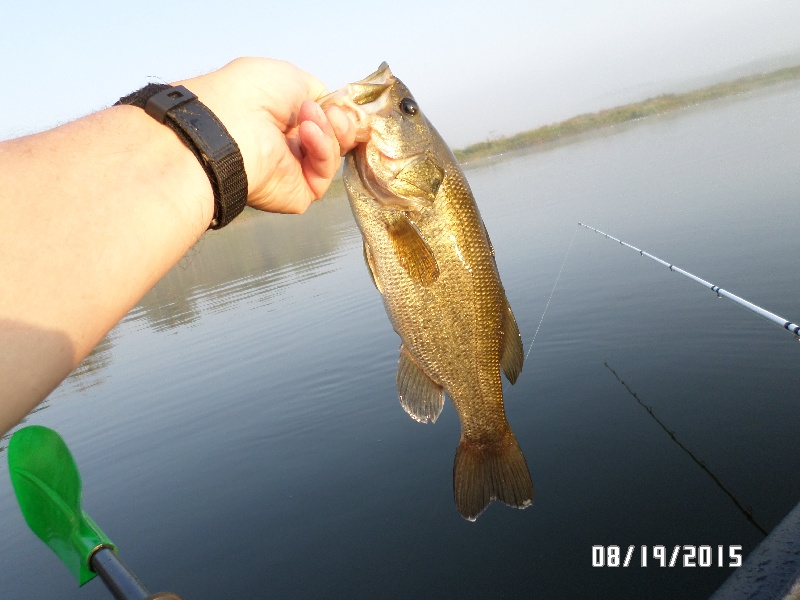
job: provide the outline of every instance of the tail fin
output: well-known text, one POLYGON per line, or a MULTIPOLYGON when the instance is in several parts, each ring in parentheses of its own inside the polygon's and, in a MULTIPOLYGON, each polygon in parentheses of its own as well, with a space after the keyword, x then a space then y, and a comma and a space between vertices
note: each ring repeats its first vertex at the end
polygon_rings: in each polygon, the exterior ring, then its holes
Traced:
POLYGON ((466 520, 474 521, 492 500, 499 500, 510 506, 523 509, 531 505, 533 498, 533 487, 526 461, 513 433, 510 429, 494 444, 480 444, 472 442, 462 437, 457 449, 454 465, 454 495, 457 509, 466 520))

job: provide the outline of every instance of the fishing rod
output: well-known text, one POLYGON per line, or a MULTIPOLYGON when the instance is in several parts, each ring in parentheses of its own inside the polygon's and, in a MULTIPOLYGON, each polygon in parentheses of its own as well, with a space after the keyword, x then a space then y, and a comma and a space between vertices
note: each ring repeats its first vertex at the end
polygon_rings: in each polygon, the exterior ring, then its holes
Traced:
POLYGON ((793 334, 800 339, 800 326, 758 306, 732 293, 698 277, 645 251, 635 247, 621 240, 585 224, 579 222, 578 225, 595 232, 603 236, 637 252, 642 256, 649 258, 667 267, 672 271, 679 273, 711 290, 721 297, 725 297, 760 316, 765 318, 780 326, 793 334))
POLYGON ((166 592, 152 594, 118 557, 116 546, 81 508, 81 480, 74 458, 62 438, 53 430, 40 426, 28 426, 15 432, 8 445, 9 470, 15 494, 26 522, 33 532, 55 552, 82 586, 99 574, 105 585, 117 600, 180 600, 179 596, 166 592))

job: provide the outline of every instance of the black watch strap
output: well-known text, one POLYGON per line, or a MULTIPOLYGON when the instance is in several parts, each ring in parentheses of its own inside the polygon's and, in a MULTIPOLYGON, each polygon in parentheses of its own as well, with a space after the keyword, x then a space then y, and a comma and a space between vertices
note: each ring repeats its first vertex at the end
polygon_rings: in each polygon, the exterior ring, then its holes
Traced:
POLYGON ((241 154, 235 141, 213 112, 185 87, 152 83, 120 99, 116 104, 126 104, 140 107, 155 119, 171 128, 194 153, 206 172, 214 192, 214 217, 209 228, 218 229, 225 226, 241 213, 246 205, 248 184, 241 154))

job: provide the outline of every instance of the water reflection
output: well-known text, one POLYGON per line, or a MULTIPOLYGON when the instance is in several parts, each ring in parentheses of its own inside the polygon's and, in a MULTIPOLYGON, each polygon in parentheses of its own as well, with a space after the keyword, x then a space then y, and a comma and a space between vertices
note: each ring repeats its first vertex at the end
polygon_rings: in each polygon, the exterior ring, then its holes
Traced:
POLYGON ((73 387, 79 391, 84 391, 92 387, 103 383, 108 377, 107 368, 112 364, 112 352, 116 335, 113 329, 90 353, 70 375, 68 381, 73 387))
MULTIPOLYGON (((245 299, 255 299, 261 306, 273 302, 280 289, 295 282, 313 278, 325 273, 340 253, 344 241, 356 234, 346 197, 338 194, 313 204, 303 216, 268 214, 249 209, 224 230, 205 234, 195 247, 147 293, 121 323, 160 332, 198 324, 205 310, 212 313, 225 311, 245 299)), ((68 378, 68 382, 81 391, 104 382, 105 367, 111 365, 116 327, 101 342, 68 378)))
POLYGON ((289 283, 315 277, 325 272, 325 266, 330 265, 339 254, 342 242, 353 229, 352 219, 345 197, 332 197, 316 203, 302 216, 265 214, 250 209, 223 231, 207 233, 192 251, 155 286, 126 318, 127 323, 142 321, 153 330, 162 331, 195 323, 205 309, 215 312, 222 311, 245 299, 254 298, 261 304, 270 304, 277 290, 289 283))

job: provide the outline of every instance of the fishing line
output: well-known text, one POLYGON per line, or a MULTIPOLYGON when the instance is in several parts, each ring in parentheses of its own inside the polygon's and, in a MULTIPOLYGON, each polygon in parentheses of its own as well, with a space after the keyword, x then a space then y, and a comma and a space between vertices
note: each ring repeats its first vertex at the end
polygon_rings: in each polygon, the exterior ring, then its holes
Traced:
POLYGON ((758 523, 753 515, 753 508, 743 505, 739 499, 734 495, 700 458, 678 439, 676 433, 667 426, 655 413, 652 406, 645 403, 637 394, 617 373, 606 361, 603 365, 612 373, 617 380, 637 402, 641 407, 645 409, 648 413, 662 429, 714 482, 733 502, 739 510, 764 536, 768 535, 767 530, 758 523))
POLYGON ((527 361, 530 354, 537 335, 539 331, 548 308, 552 299, 561 275, 576 237, 579 227, 576 227, 573 233, 572 239, 570 243, 552 289, 541 318, 535 332, 528 351, 525 357, 525 361, 527 361))

